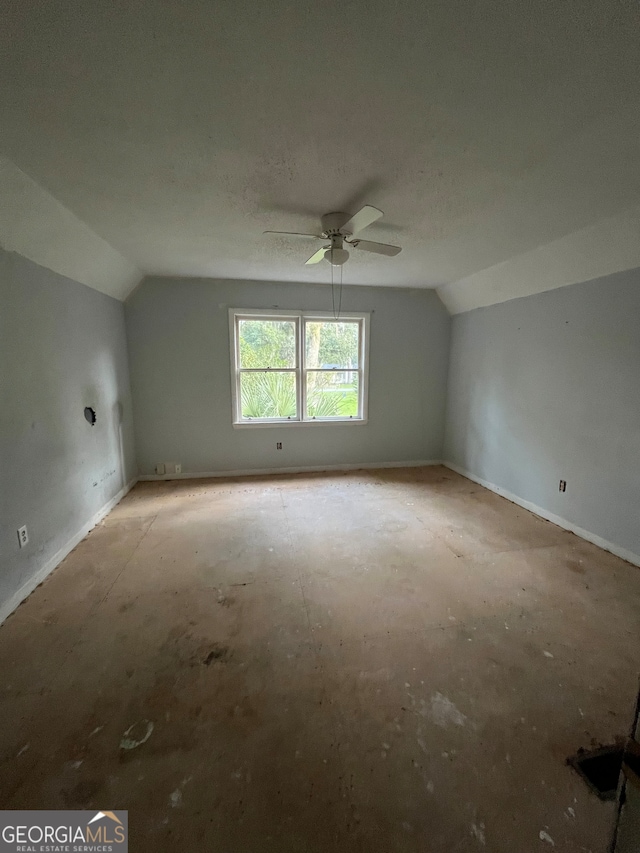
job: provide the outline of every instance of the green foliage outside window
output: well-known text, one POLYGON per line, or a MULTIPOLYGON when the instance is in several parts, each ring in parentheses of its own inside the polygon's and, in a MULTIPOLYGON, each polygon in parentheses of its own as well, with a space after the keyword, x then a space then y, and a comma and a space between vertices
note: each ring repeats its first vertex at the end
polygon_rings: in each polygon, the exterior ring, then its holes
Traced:
MULTIPOLYGON (((265 372, 241 374, 241 410, 243 418, 259 419, 278 418, 297 418, 295 372, 282 372, 283 368, 295 369, 297 365, 295 322, 283 320, 251 320, 239 322, 239 340, 240 368, 257 369, 265 372)), ((359 325, 356 321, 324 321, 307 321, 305 325, 305 353, 307 405, 306 418, 358 417, 359 325), (315 372, 313 368, 323 368, 332 372, 315 372)))

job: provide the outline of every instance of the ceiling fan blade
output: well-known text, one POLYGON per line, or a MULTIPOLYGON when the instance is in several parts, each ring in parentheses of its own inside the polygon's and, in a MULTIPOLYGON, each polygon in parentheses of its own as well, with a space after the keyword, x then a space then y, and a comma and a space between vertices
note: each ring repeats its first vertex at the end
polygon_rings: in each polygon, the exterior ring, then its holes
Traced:
POLYGON ((354 215, 339 229, 344 233, 355 235, 383 216, 383 212, 372 206, 366 205, 354 215))
POLYGON ((323 259, 326 251, 329 247, 325 245, 312 255, 305 263, 305 265, 317 264, 323 259))
POLYGON ((401 252, 401 248, 396 246, 375 242, 359 240, 356 240, 351 243, 354 247, 370 252, 388 256, 394 256, 401 252))
POLYGON ((297 232, 287 232, 267 230, 268 231, 263 231, 263 234, 271 234, 291 236, 312 238, 317 239, 324 239, 319 235, 297 232))

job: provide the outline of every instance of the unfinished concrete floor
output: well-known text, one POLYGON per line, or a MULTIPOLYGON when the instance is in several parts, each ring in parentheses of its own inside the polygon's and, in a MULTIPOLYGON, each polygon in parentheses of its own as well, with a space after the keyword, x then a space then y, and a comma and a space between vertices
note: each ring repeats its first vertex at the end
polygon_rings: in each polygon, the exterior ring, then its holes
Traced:
POLYGON ((255 479, 140 483, 0 629, 0 786, 3 808, 128 808, 132 851, 220 851, 224 853, 489 851, 511 853, 548 850, 605 852, 611 836, 615 804, 600 802, 564 762, 577 748, 608 743, 629 732, 640 671, 640 571, 442 467, 255 479), (128 751, 119 747, 124 733, 140 741, 154 726, 146 742, 128 751))

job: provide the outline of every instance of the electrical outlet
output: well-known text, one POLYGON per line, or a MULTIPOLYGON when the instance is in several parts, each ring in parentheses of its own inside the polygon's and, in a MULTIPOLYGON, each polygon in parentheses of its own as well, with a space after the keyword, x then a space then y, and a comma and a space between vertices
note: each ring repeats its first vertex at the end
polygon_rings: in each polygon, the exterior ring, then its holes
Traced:
POLYGON ((181 474, 182 472, 182 466, 180 463, 176 463, 175 466, 175 474, 181 474))
POLYGON ((165 473, 165 464, 163 463, 158 463, 155 470, 157 475, 164 475, 165 473))
POLYGON ((276 447, 277 450, 282 450, 283 445, 282 442, 277 442, 276 447))
POLYGON ((566 492, 566 485, 567 485, 565 480, 560 480, 559 485, 559 491, 562 492, 566 492))
POLYGON ((17 530, 17 532, 20 548, 24 547, 28 544, 29 540, 28 532, 26 524, 17 530))

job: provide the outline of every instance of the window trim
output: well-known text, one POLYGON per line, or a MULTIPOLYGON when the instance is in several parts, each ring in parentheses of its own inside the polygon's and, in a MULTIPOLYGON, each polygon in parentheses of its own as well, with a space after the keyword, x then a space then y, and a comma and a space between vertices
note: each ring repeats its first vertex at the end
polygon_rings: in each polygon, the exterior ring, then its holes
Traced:
MULTIPOLYGON (((341 312, 337 319, 329 312, 292 310, 286 309, 251 309, 229 308, 229 344, 232 406, 232 426, 239 429, 302 426, 337 425, 353 424, 362 425, 368 423, 369 334, 370 312, 341 312), (297 319, 296 328, 297 341, 296 352, 296 366, 292 368, 278 368, 276 372, 294 372, 296 379, 297 415, 295 419, 270 419, 246 421, 241 418, 239 390, 239 337, 237 333, 239 320, 259 319, 268 320, 285 320, 292 318, 297 319), (321 418, 305 419, 306 393, 305 383, 306 373, 305 321, 315 322, 320 321, 340 322, 342 320, 358 320, 361 326, 359 359, 362 366, 357 369, 360 380, 359 385, 360 409, 362 418, 321 418)), ((255 372, 264 372, 257 368, 255 372)), ((327 368, 325 372, 333 372, 327 368)))

